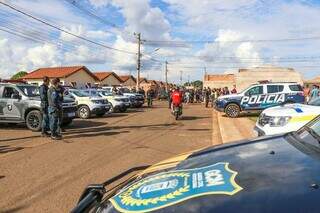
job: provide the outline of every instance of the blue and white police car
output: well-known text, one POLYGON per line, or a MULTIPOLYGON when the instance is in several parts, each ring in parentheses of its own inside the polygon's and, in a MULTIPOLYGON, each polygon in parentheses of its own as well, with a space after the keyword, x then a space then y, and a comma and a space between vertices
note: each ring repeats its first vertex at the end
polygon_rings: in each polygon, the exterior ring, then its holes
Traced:
POLYGON ((252 112, 261 111, 267 108, 280 105, 286 103, 304 103, 305 100, 302 86, 297 83, 287 82, 278 82, 276 83, 254 84, 240 93, 236 94, 226 95, 218 97, 215 103, 215 108, 219 111, 225 112, 228 117, 232 117, 234 118, 239 116, 241 112, 252 112))
POLYGON ((263 111, 260 115, 257 121, 254 129, 258 136, 279 134, 296 131, 317 116, 320 115, 320 98, 316 98, 307 104, 288 104, 269 108, 263 111))

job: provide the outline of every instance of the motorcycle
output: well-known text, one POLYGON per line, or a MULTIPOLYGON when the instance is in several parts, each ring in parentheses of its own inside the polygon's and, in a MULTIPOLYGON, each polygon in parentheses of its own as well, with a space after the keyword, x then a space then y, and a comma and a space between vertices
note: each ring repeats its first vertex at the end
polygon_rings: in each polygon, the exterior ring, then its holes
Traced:
POLYGON ((173 114, 175 118, 175 120, 178 120, 181 115, 182 115, 182 111, 181 106, 175 106, 173 105, 172 115, 173 114))

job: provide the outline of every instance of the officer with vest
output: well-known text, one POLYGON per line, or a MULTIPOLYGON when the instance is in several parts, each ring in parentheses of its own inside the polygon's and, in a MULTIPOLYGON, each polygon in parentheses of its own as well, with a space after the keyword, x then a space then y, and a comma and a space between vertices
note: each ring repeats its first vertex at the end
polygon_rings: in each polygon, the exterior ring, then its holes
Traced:
POLYGON ((48 110, 50 118, 51 139, 55 140, 59 140, 63 139, 59 131, 60 116, 62 109, 62 102, 61 93, 59 87, 59 81, 61 81, 57 78, 54 78, 51 83, 52 85, 49 90, 48 93, 48 100, 49 106, 48 110))
POLYGON ((42 123, 42 133, 41 133, 43 137, 48 137, 51 135, 48 133, 49 127, 49 118, 48 109, 49 105, 48 100, 48 92, 50 80, 49 79, 46 75, 44 78, 43 76, 43 83, 40 87, 39 89, 41 102, 42 123))

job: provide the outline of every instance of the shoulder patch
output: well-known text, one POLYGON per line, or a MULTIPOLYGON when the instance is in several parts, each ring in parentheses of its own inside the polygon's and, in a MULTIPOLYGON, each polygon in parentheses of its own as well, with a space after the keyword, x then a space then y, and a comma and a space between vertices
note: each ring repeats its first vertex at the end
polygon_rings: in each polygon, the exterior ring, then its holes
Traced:
POLYGON ((229 169, 229 163, 221 162, 210 166, 200 168, 185 170, 178 170, 157 174, 138 181, 129 186, 110 199, 110 201, 117 210, 123 212, 147 212, 159 209, 176 204, 195 197, 210 195, 233 195, 242 190, 242 188, 235 182, 235 178, 238 173, 229 169))

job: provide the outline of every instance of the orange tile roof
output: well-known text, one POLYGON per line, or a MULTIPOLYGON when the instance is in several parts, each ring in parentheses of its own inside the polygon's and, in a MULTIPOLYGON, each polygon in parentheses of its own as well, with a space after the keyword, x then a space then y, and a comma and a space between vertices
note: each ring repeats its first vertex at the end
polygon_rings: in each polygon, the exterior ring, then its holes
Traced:
POLYGON ((135 81, 137 80, 131 75, 122 75, 120 76, 119 76, 122 81, 125 82, 129 80, 131 78, 135 81))
POLYGON ((217 74, 215 75, 206 75, 205 78, 206 81, 235 81, 235 77, 234 74, 217 74))
POLYGON ((99 81, 102 81, 111 75, 112 75, 116 78, 121 82, 123 82, 122 80, 116 73, 112 72, 95 72, 93 73, 99 81))
POLYGON ((97 79, 101 81, 108 77, 113 73, 111 72, 95 72, 93 73, 97 78, 97 79))
POLYGON ((41 68, 37 69, 29 73, 23 77, 21 78, 24 79, 41 79, 45 76, 49 77, 50 78, 64 78, 69 76, 83 69, 90 75, 94 78, 95 78, 89 70, 84 66, 71 66, 67 67, 59 67, 41 68))

